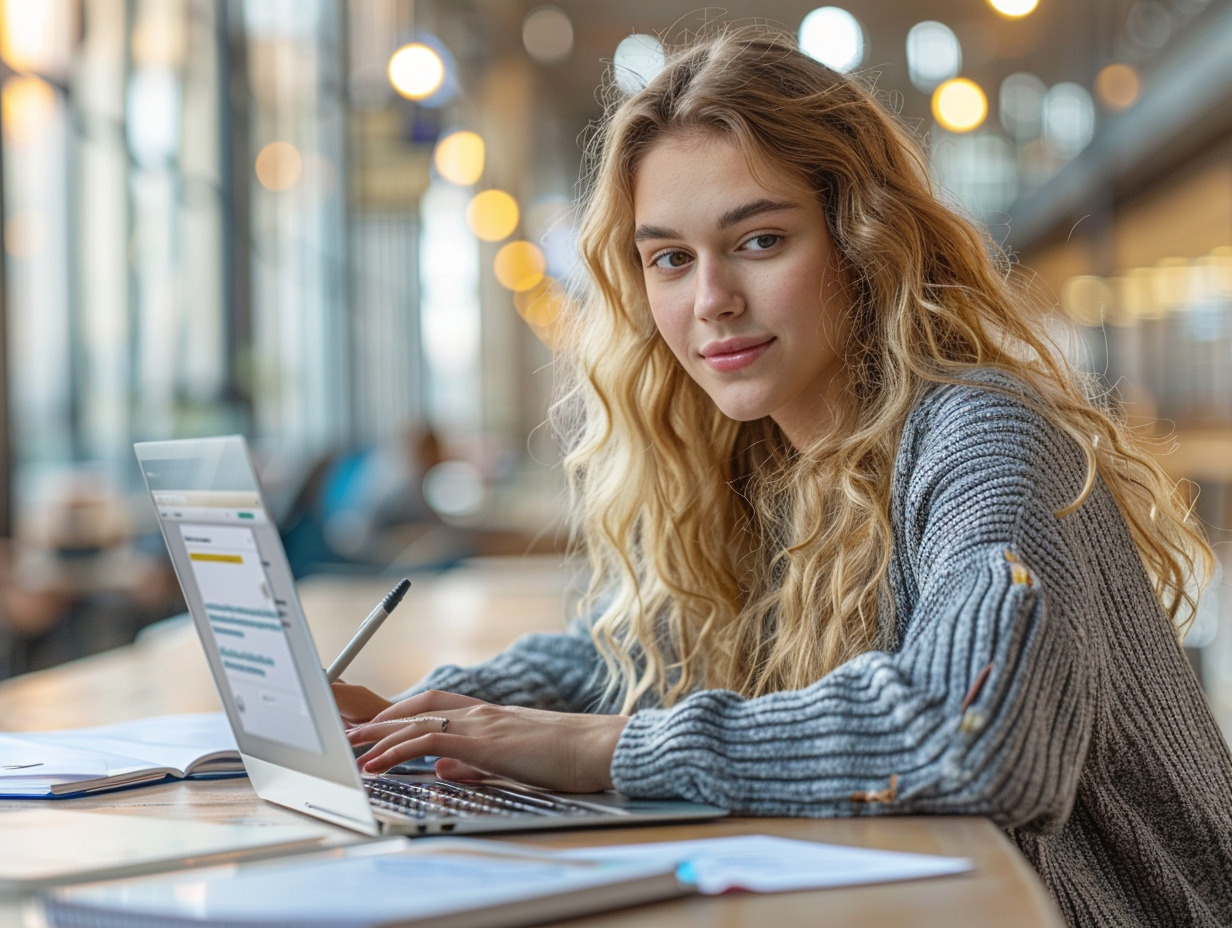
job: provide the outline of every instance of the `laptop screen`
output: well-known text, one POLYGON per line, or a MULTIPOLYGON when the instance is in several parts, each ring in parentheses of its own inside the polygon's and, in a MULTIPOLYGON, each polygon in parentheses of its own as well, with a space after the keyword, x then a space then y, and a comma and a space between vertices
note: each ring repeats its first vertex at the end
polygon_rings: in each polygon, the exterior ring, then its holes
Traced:
POLYGON ((320 732, 337 729, 330 745, 345 744, 337 712, 295 592, 292 576, 276 525, 267 511, 244 440, 238 436, 208 439, 139 443, 135 449, 174 567, 242 753, 349 784, 356 776, 349 752, 345 761, 327 757, 320 732))

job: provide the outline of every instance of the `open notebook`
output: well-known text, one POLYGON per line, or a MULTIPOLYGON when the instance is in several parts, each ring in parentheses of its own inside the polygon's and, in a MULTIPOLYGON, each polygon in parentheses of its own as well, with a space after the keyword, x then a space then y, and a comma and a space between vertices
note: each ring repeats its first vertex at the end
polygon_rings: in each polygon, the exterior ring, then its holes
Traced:
POLYGON ((89 728, 0 734, 0 798, 67 798, 174 778, 207 778, 244 774, 244 767, 229 724, 220 712, 161 716, 89 728))
MULTIPOLYGON (((244 438, 232 437, 144 443, 134 446, 182 589, 252 784, 262 799, 368 834, 470 833, 698 819, 725 815, 723 809, 689 802, 637 801, 612 792, 585 795, 557 794, 505 782, 457 783, 442 781, 427 773, 361 778, 303 614, 277 528, 268 514, 244 438)), ((356 604, 357 618, 366 604, 356 604)))

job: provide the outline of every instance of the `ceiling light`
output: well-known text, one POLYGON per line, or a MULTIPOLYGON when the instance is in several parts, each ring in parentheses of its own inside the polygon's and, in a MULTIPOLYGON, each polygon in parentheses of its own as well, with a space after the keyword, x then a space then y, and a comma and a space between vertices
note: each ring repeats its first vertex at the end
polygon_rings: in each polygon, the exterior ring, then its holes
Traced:
POLYGON ((422 43, 411 43, 401 47, 391 56, 388 66, 388 77, 395 90, 404 97, 418 101, 429 97, 441 88, 445 81, 446 71, 442 58, 435 50, 422 43))
POLYGON ((1038 5, 1039 0, 989 0, 990 4, 995 11, 1008 18, 1014 19, 1023 17, 1034 11, 1038 5))
POLYGON ((566 13, 556 6, 540 6, 530 12, 523 20, 522 31, 523 45, 530 56, 541 63, 552 64, 562 61, 568 57, 573 47, 574 35, 572 24, 566 13))
POLYGON ((1007 76, 1001 84, 999 94, 999 112, 1003 128, 1020 143, 1037 138, 1042 130, 1043 99, 1048 89, 1041 79, 1031 73, 1019 72, 1007 76))
POLYGON ((661 70, 665 62, 665 55, 661 43, 653 36, 642 34, 634 34, 623 39, 616 48, 613 59, 613 72, 615 81, 621 90, 628 94, 638 93, 661 70))
POLYGON ((264 146, 257 155, 254 166, 258 181, 266 188, 275 192, 282 192, 294 186, 301 176, 303 165, 303 159, 298 149, 287 141, 273 141, 264 146))
POLYGON ((478 238, 485 241, 496 242, 508 237, 516 228, 520 217, 517 202, 509 193, 495 189, 490 189, 481 192, 474 197, 467 206, 466 215, 467 224, 478 238))
POLYGON ((1043 118, 1044 136, 1056 151, 1064 157, 1074 157, 1089 144, 1094 134, 1095 114, 1093 101, 1088 91, 1079 84, 1067 82, 1058 84, 1050 88, 1044 99, 1043 118))
POLYGON ((498 251, 494 260, 494 270, 497 280, 507 289, 517 292, 526 291, 535 287, 545 278, 546 262, 543 252, 533 243, 526 241, 516 241, 507 244, 498 251))
POLYGON ((805 16, 799 28, 799 41, 801 49, 812 58, 837 71, 846 72, 858 67, 864 59, 864 35, 862 27, 852 14, 838 7, 823 7, 814 10, 805 16))
POLYGON ((931 92, 936 86, 958 75, 961 69, 962 59, 961 47, 955 34, 948 26, 936 21, 925 21, 917 24, 909 31, 906 44, 906 51, 910 80, 915 87, 924 92, 931 92))
POLYGON ((1131 66, 1121 63, 1112 63, 1101 69, 1095 80, 1095 90, 1101 101, 1108 108, 1114 110, 1123 110, 1131 106, 1137 101, 1140 91, 1140 82, 1138 74, 1131 66))
POLYGON ((932 96, 932 111, 938 123, 945 129, 955 132, 968 132, 981 125, 987 114, 987 102, 984 92, 977 84, 967 78, 954 78, 940 85, 932 96))
POLYGON ((477 182, 482 175, 485 162, 485 144, 481 136, 474 132, 461 130, 452 132, 442 138, 437 144, 434 155, 434 164, 441 177, 450 182, 463 186, 469 186, 477 182))

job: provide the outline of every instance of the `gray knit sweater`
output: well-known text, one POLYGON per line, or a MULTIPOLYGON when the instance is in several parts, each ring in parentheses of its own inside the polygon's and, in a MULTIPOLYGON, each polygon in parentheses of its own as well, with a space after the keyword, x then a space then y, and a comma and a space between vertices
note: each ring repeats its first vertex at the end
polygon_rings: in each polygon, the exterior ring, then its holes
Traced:
MULTIPOLYGON (((977 383, 934 388, 911 414, 895 466, 892 507, 894 542, 890 578, 895 604, 894 648, 862 654, 806 688, 748 700, 726 691, 699 691, 670 709, 648 708, 633 715, 619 742, 611 768, 615 785, 629 796, 693 798, 752 815, 833 816, 936 813, 986 815, 1003 827, 1041 876, 1070 924, 1086 926, 1232 925, 1232 760, 1182 650, 1177 646, 1114 501, 1100 482, 1076 513, 1057 518, 1082 486, 1085 464, 1075 445, 1011 395, 977 383)), ((482 666, 441 668, 421 684, 505 703, 575 711, 594 709, 602 688, 602 663, 584 628, 560 634, 528 636, 482 666)))

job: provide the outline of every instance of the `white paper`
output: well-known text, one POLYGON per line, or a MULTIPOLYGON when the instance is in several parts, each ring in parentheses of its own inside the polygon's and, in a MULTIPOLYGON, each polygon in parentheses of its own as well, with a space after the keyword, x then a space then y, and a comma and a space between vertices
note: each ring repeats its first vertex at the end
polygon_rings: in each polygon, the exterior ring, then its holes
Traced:
POLYGON ((677 863, 680 879, 694 883, 700 893, 712 895, 734 890, 766 893, 896 881, 962 873, 974 869, 969 859, 850 847, 760 835, 681 841, 577 849, 561 852, 565 856, 590 860, 677 863))
POLYGON ((0 734, 0 796, 46 796, 53 785, 107 776, 109 771, 105 759, 89 751, 80 751, 57 745, 34 744, 0 734))
POLYGON ((238 752, 230 726, 221 712, 154 717, 85 729, 0 733, 0 795, 12 797, 48 797, 52 786, 124 776, 165 769, 181 774, 203 757, 222 754, 232 761, 203 765, 203 773, 239 770, 238 752))
POLYGON ((14 733, 12 738, 26 740, 53 748, 73 749, 107 755, 108 772, 114 775, 154 766, 183 770, 201 755, 221 751, 239 751, 229 724, 222 712, 162 716, 138 719, 116 724, 80 729, 14 733))

